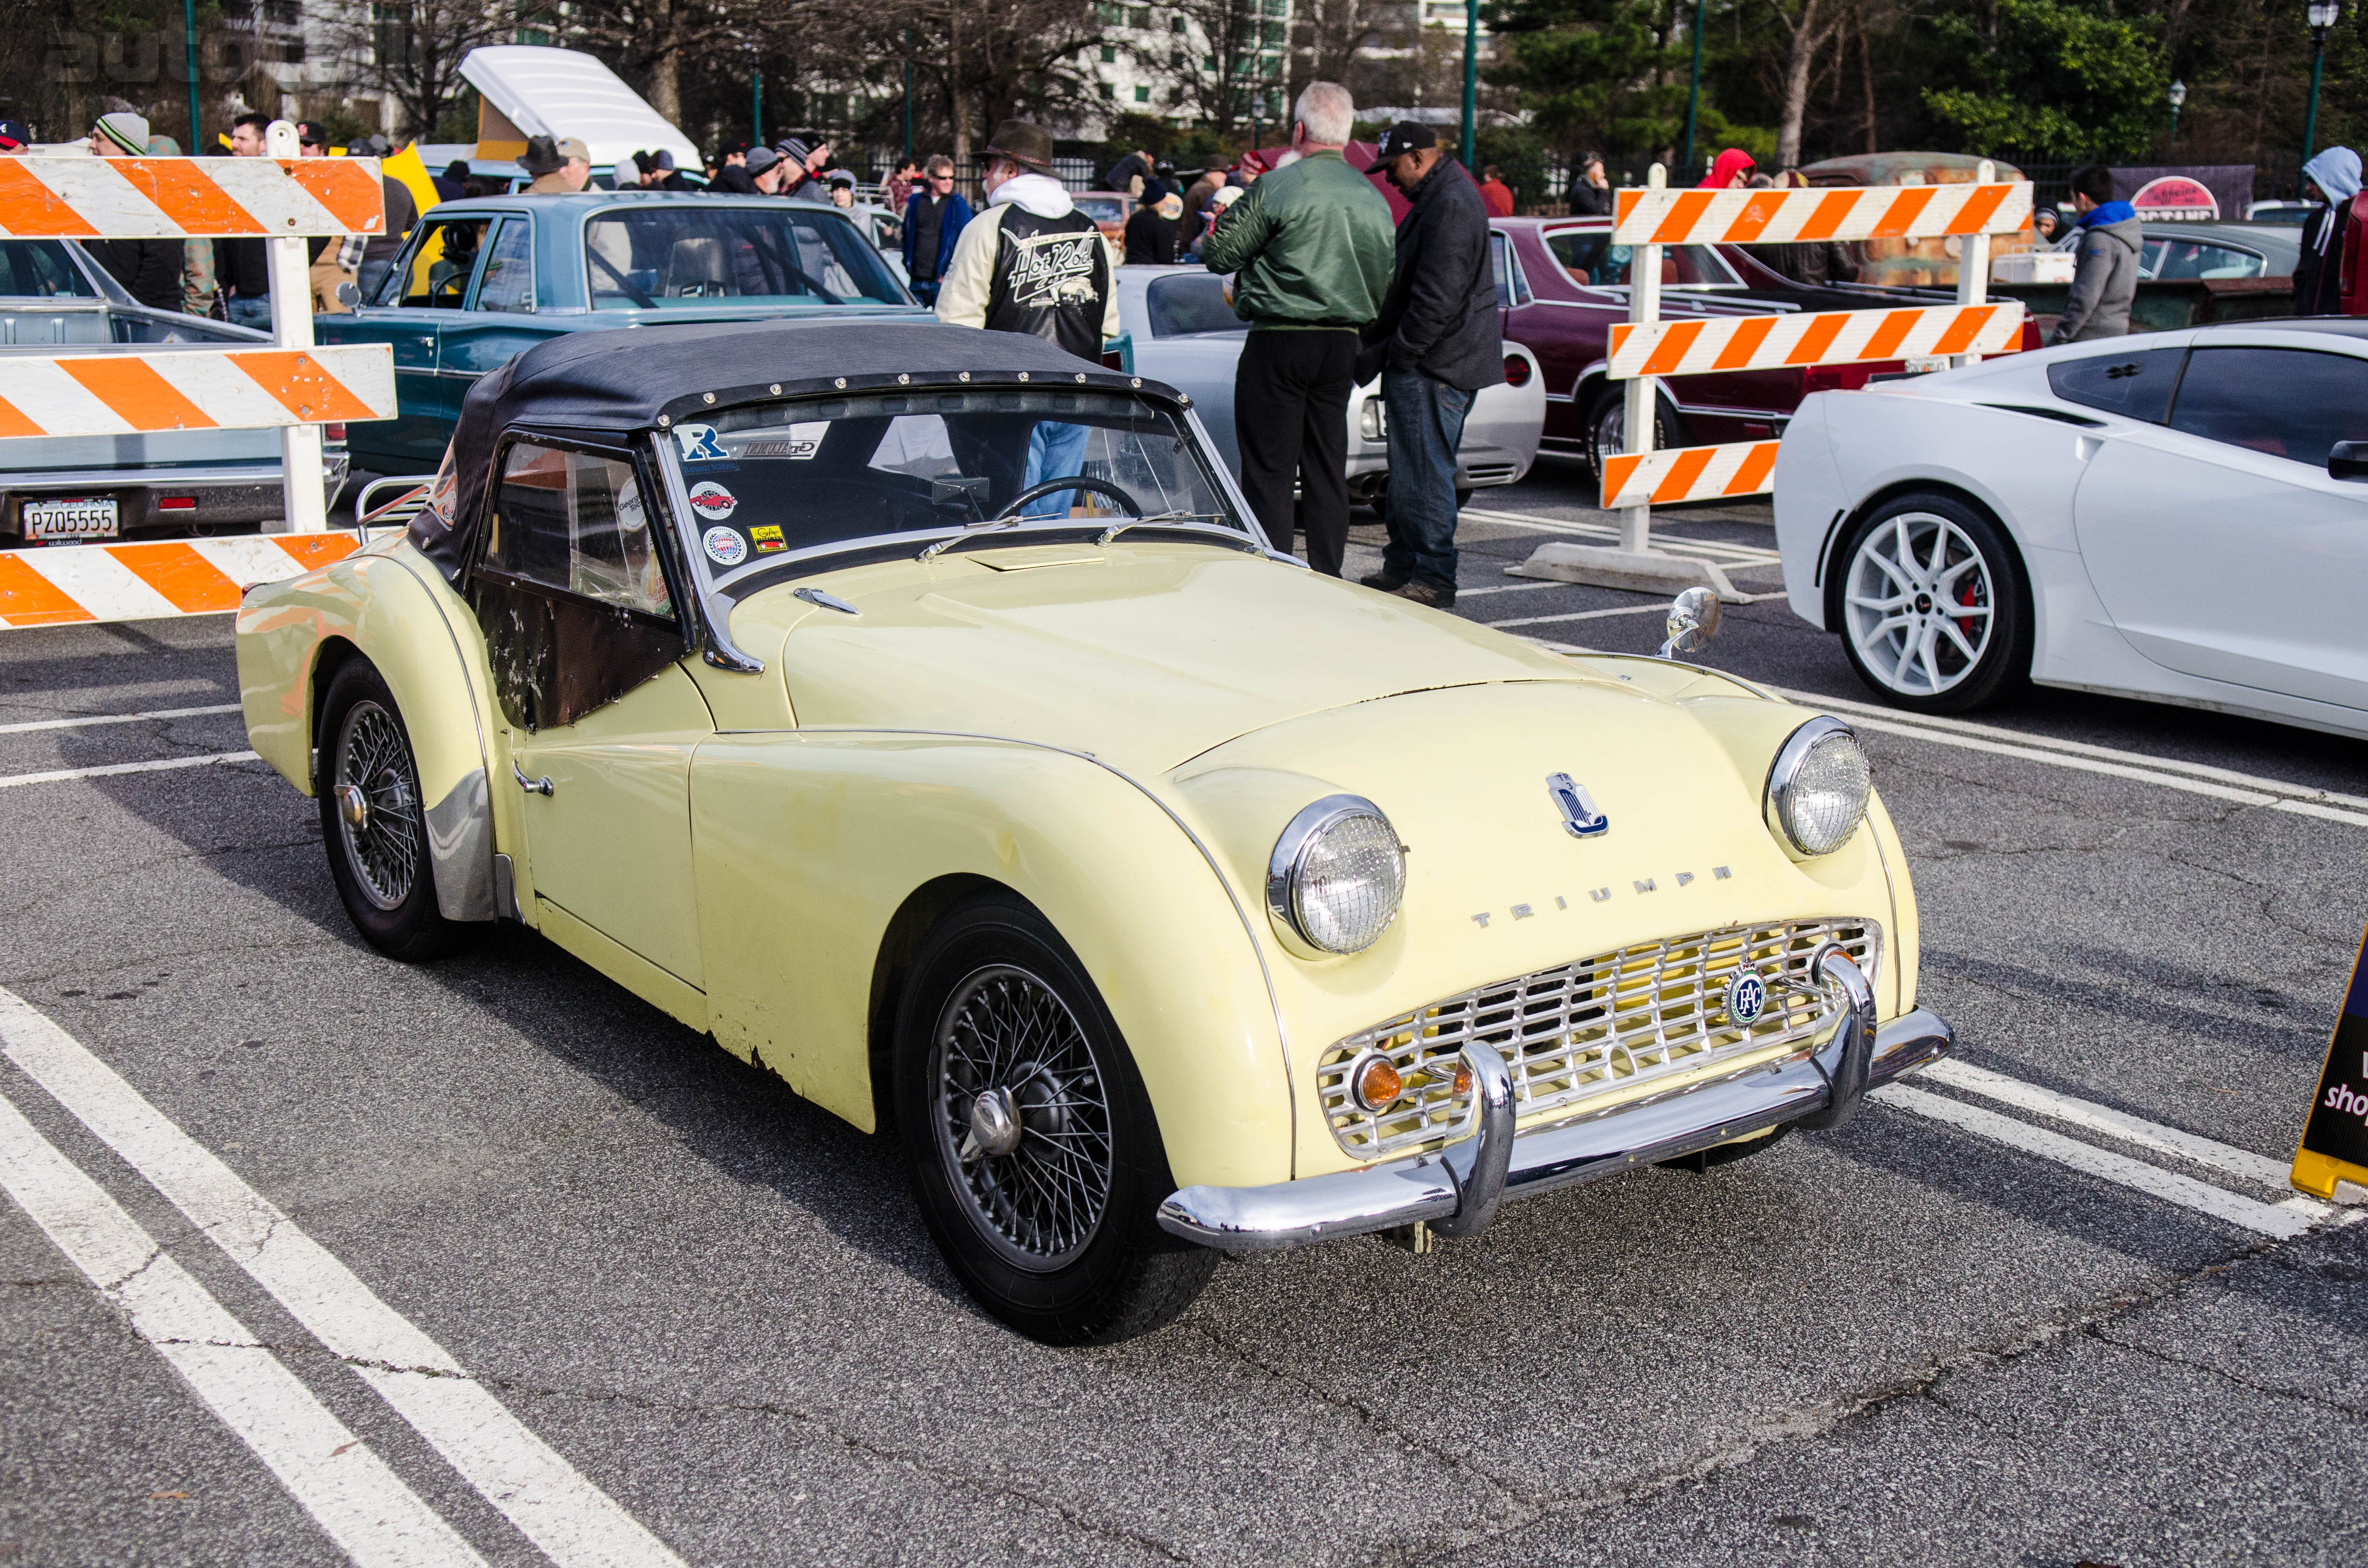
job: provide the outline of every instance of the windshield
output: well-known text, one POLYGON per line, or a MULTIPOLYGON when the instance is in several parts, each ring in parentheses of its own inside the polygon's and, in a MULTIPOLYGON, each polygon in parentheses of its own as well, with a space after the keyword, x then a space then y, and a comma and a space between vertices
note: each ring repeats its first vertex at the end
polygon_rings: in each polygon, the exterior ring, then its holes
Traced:
POLYGON ((689 302, 801 301, 822 303, 909 303, 909 298, 873 248, 848 221, 830 210, 783 204, 776 210, 684 201, 598 214, 586 227, 586 270, 595 309, 663 308, 689 302))
POLYGON ((1128 393, 1001 389, 848 396, 736 410, 673 430, 690 509, 691 552, 718 587, 775 560, 908 536, 918 545, 996 518, 1024 492, 1064 478, 1081 481, 1076 488, 1050 490, 1014 510, 1015 528, 1100 529, 1133 518, 1244 528, 1222 484, 1210 471, 1183 414, 1128 393))
MULTIPOLYGON (((1574 280, 1583 286, 1610 287, 1628 284, 1632 253, 1630 245, 1613 245, 1609 228, 1558 230, 1543 236, 1550 251, 1574 280)), ((1662 247, 1662 283, 1665 289, 1696 289, 1740 286, 1740 279, 1711 247, 1700 245, 1672 245, 1662 247)))

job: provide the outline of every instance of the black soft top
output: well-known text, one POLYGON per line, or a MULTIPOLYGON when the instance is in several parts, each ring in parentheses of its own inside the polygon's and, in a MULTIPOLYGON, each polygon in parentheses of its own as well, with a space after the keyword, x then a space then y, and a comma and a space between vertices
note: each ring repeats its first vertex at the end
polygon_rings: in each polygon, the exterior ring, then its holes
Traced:
POLYGON ((416 518, 410 538, 456 585, 463 569, 497 446, 504 433, 518 425, 550 432, 626 437, 725 408, 794 395, 910 385, 1054 381, 1110 390, 1141 390, 1177 402, 1173 390, 1088 362, 1033 336, 905 319, 721 322, 582 331, 545 340, 476 381, 466 396, 450 452, 455 484, 449 518, 433 506, 416 518))

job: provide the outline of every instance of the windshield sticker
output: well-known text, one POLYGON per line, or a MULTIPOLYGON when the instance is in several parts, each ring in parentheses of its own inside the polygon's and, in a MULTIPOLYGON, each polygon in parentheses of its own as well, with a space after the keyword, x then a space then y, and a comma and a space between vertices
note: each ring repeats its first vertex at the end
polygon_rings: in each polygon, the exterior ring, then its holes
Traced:
POLYGON ((776 526, 759 525, 751 528, 748 533, 757 553, 778 552, 787 550, 781 528, 776 526))
POLYGON ((737 508, 737 501, 732 493, 722 485, 712 482, 705 482, 692 487, 689 494, 689 504, 696 516, 705 521, 721 521, 730 517, 737 508))
POLYGON ((707 529, 702 537, 703 547, 710 559, 720 565, 728 568, 739 565, 747 556, 747 544, 738 532, 727 527, 717 527, 707 529))
POLYGON ((721 444, 714 426, 703 424, 687 424, 677 427, 675 432, 685 461, 725 460, 729 456, 721 444))

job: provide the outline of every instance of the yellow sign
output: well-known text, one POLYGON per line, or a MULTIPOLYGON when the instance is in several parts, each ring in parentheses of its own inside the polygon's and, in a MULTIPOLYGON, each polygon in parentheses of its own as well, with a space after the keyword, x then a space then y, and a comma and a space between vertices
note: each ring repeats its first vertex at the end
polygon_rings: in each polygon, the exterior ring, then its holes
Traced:
POLYGON ((2368 1187, 2368 938, 2364 941, 2332 1036, 2329 1051, 2289 1177, 2296 1188, 2326 1199, 2335 1199, 2339 1181, 2368 1187))

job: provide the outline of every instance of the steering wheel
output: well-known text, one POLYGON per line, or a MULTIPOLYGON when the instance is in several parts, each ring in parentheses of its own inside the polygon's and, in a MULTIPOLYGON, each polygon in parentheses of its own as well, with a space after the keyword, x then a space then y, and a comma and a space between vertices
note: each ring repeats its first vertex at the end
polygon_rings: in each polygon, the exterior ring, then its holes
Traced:
POLYGON ((1019 509, 1032 500, 1064 491, 1083 489, 1099 492, 1118 501, 1131 516, 1141 516, 1142 509, 1138 502, 1120 487, 1099 480, 1079 476, 1072 476, 1046 481, 1024 490, 999 510, 990 521, 998 521, 1017 516, 1019 509))

